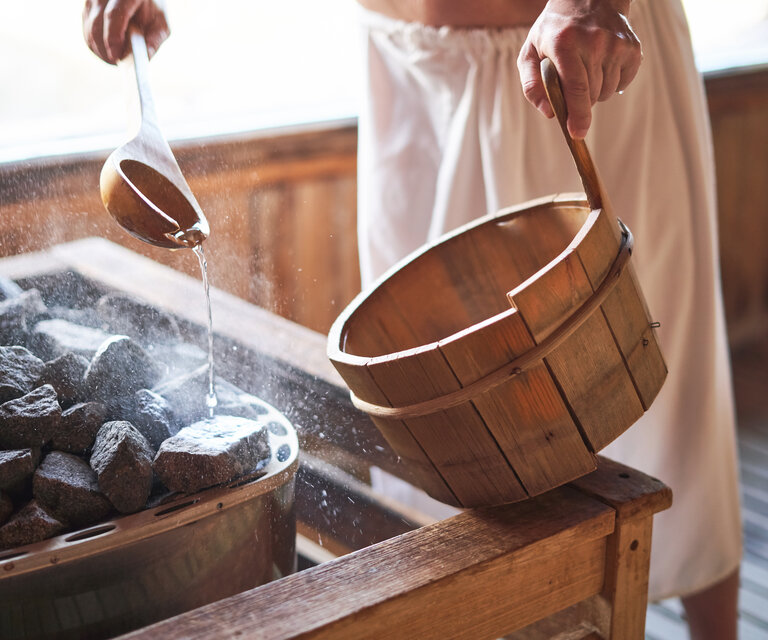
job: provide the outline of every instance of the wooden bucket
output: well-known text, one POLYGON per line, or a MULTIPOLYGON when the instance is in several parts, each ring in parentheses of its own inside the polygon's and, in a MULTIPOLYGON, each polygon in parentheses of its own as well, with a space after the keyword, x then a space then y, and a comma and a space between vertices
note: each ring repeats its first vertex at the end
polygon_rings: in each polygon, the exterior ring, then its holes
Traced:
POLYGON ((630 262, 632 235, 614 215, 584 141, 572 140, 567 132, 565 108, 554 67, 541 65, 546 85, 588 196, 552 196, 486 216, 453 232, 405 259, 352 301, 335 322, 329 334, 328 356, 352 391, 352 401, 369 415, 403 462, 405 476, 436 499, 462 508, 518 501, 546 491, 595 470, 595 454, 622 433, 650 407, 667 374, 650 316, 630 262))

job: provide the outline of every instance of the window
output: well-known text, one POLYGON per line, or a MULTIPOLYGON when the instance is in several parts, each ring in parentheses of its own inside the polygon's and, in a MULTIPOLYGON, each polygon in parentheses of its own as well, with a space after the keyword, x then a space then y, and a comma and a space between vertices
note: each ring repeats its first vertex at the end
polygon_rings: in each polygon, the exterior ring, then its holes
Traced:
POLYGON ((718 71, 729 68, 749 66, 768 63, 768 0, 683 0, 689 24, 698 66, 704 72, 718 71))
MULTIPOLYGON (((354 0, 167 0, 167 10, 173 33, 150 64, 152 90, 164 134, 171 140, 355 115, 359 70, 354 0)), ((34 156, 114 147, 127 139, 135 92, 128 71, 104 63, 89 51, 82 38, 81 19, 83 0, 37 0, 33 2, 2 2, 0 13, 0 162, 34 156)))

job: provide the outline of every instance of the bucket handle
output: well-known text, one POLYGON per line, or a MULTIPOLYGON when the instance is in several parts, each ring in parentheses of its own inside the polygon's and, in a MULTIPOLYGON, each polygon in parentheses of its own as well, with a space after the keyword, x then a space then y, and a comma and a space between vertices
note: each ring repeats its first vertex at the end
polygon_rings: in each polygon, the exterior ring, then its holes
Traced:
POLYGON ((560 80, 554 64, 549 58, 544 58, 540 64, 541 73, 546 93, 553 110, 562 130, 579 174, 591 209, 596 210, 609 206, 604 187, 586 144, 583 139, 573 139, 567 130, 567 109, 560 80))

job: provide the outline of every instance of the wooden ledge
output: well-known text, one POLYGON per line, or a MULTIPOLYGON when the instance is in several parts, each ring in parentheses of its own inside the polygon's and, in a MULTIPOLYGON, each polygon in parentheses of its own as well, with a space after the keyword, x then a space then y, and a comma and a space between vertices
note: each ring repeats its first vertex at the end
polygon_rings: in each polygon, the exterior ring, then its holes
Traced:
POLYGON ((609 507, 566 486, 524 503, 474 510, 402 535, 307 570, 129 634, 126 638, 203 638, 240 636, 271 638, 403 638, 488 637, 523 626, 600 591, 604 580, 606 540, 614 528, 614 513, 609 507))
POLYGON ((672 490, 659 480, 632 468, 602 456, 598 456, 598 469, 591 473, 570 483, 570 485, 612 507, 616 512, 617 521, 625 521, 663 511, 672 505, 672 490))

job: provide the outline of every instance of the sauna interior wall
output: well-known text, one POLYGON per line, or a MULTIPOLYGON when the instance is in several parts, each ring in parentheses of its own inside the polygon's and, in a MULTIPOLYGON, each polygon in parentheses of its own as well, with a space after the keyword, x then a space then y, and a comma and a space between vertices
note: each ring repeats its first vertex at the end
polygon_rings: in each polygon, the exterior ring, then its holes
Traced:
MULTIPOLYGON (((336 316, 359 289, 355 220, 356 122, 338 121, 305 127, 262 132, 230 138, 180 143, 174 146, 180 165, 212 224, 213 233, 206 245, 212 284, 324 334, 336 316)), ((768 118, 768 67, 706 77, 715 148, 719 202, 722 273, 730 338, 734 347, 768 333, 768 118)), ((104 211, 98 192, 98 177, 106 152, 0 165, 0 256, 15 254, 90 235, 100 235, 195 276, 199 267, 189 252, 170 252, 145 245, 120 230, 104 211)))

